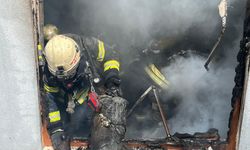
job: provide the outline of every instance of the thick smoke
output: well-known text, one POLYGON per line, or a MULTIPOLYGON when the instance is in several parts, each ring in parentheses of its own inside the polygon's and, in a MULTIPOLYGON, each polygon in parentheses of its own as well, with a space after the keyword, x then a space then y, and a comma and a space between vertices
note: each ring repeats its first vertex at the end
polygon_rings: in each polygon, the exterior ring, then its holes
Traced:
MULTIPOLYGON (((174 41, 171 49, 165 47, 166 51, 172 51, 180 49, 194 49, 198 51, 208 52, 216 41, 220 31, 221 21, 218 12, 217 6, 221 0, 118 0, 54 0, 45 1, 45 23, 51 23, 57 25, 62 33, 74 33, 95 36, 116 47, 121 51, 123 64, 127 63, 135 58, 134 51, 145 49, 150 41, 154 39, 168 38, 174 41)), ((171 82, 171 87, 169 94, 178 95, 182 98, 176 114, 169 122, 171 132, 184 132, 191 133, 201 131, 206 131, 210 128, 218 128, 222 136, 226 137, 228 119, 229 119, 231 93, 233 86, 234 69, 236 65, 236 54, 239 48, 239 43, 242 33, 245 1, 229 0, 227 30, 218 48, 221 52, 217 58, 216 62, 210 71, 207 73, 203 67, 205 61, 204 57, 194 56, 186 58, 181 57, 177 57, 174 62, 162 70, 171 82)), ((161 125, 158 125, 143 132, 140 136, 149 138, 165 136, 161 125)), ((167 56, 162 55, 163 63, 167 56)), ((132 130, 136 130, 131 127, 127 130, 132 130)))
POLYGON ((180 38, 191 28, 196 28, 196 33, 189 33, 195 35, 202 34, 206 40, 214 39, 215 31, 217 30, 220 23, 217 7, 220 1, 218 0, 183 0, 179 1, 169 0, 159 0, 155 1, 147 0, 121 0, 117 1, 113 0, 106 0, 105 2, 101 0, 95 0, 91 1, 87 0, 74 0, 70 1, 61 0, 60 2, 57 0, 50 0, 49 2, 45 1, 45 10, 46 22, 56 24, 64 32, 71 32, 84 34, 98 36, 111 43, 119 46, 123 50, 131 49, 132 46, 146 47, 149 40, 154 37, 161 36, 175 38, 180 38))
POLYGON ((178 111, 175 117, 169 120, 170 125, 173 133, 176 132, 184 133, 188 131, 189 133, 200 132, 206 132, 210 128, 215 128, 219 129, 220 135, 225 137, 227 131, 228 115, 231 110, 230 100, 231 96, 231 91, 234 85, 233 80, 232 68, 227 67, 216 69, 218 70, 211 69, 208 73, 203 66, 205 59, 201 57, 195 56, 191 56, 187 58, 181 57, 177 58, 172 64, 164 69, 164 71, 167 75, 168 78, 171 83, 171 86, 169 90, 169 94, 178 95, 181 101, 178 107, 178 111))
MULTIPOLYGON (((229 119, 229 114, 231 110, 231 92, 234 85, 233 79, 234 77, 234 70, 233 66, 224 66, 216 69, 212 64, 208 73, 204 68, 204 64, 205 58, 201 56, 193 54, 182 56, 177 56, 172 60, 170 65, 162 69, 162 71, 166 76, 171 85, 166 93, 166 98, 161 100, 164 104, 168 101, 177 101, 178 105, 175 111, 175 115, 168 120, 168 124, 173 135, 175 132, 192 134, 196 132, 205 132, 212 128, 218 129, 221 137, 225 139, 228 130, 227 126, 229 119)), ((137 124, 133 125, 129 125, 127 136, 129 137, 150 138, 165 137, 165 132, 159 118, 156 122, 146 129, 139 128, 137 124), (137 127, 138 129, 133 129, 133 126, 137 127)), ((154 118, 156 115, 150 112, 145 120, 151 120, 148 118, 154 118)), ((172 113, 173 110, 167 110, 168 113, 172 113)), ((144 111, 148 113, 148 110, 144 111)), ((146 121, 142 123, 146 123, 146 121)))

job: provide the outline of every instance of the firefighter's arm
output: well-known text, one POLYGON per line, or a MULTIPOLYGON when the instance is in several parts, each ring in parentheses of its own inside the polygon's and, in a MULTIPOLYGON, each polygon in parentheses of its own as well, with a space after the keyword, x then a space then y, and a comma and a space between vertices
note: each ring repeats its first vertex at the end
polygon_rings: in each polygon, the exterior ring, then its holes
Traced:
POLYGON ((103 70, 103 75, 106 87, 109 88, 113 86, 119 86, 120 82, 120 79, 119 74, 120 68, 119 55, 117 51, 113 49, 102 41, 98 39, 94 38, 85 38, 85 43, 89 49, 94 50, 92 51, 94 54, 94 59, 99 62, 102 66, 101 66, 103 70))
POLYGON ((43 79, 44 83, 45 100, 46 112, 45 110, 46 113, 48 124, 47 128, 50 135, 50 136, 52 143, 54 149, 62 149, 69 150, 70 148, 67 135, 65 133, 63 128, 63 124, 62 124, 60 112, 57 105, 55 101, 56 99, 56 97, 59 91, 59 87, 58 87, 53 79, 49 78, 48 76, 44 75, 43 79))
POLYGON ((87 40, 85 40, 85 44, 89 47, 87 48, 94 51, 91 52, 94 54, 94 57, 93 57, 101 66, 103 70, 103 76, 105 85, 107 89, 106 94, 113 96, 120 96, 121 94, 119 86, 121 81, 119 75, 120 67, 119 56, 117 51, 113 49, 102 41, 98 39, 94 38, 87 38, 87 40))
POLYGON ((114 50, 108 45, 104 44, 102 41, 98 40, 98 50, 97 61, 100 61, 103 66, 103 77, 104 75, 105 84, 107 88, 111 88, 113 86, 119 86, 120 84, 120 76, 119 78, 120 64, 119 59, 118 52, 114 50))
POLYGON ((103 66, 103 75, 105 83, 105 85, 107 89, 106 94, 110 95, 111 96, 121 96, 120 88, 119 88, 121 80, 120 79, 119 74, 120 68, 120 64, 119 59, 118 52, 114 50, 109 46, 103 43, 102 41, 98 40, 98 50, 97 61, 100 61, 103 66))
POLYGON ((45 107, 46 116, 48 123, 48 127, 47 127, 50 134, 51 136, 56 130, 61 129, 62 129, 62 124, 61 119, 60 112, 57 105, 55 101, 58 93, 59 92, 59 88, 56 84, 54 80, 49 77, 49 75, 45 73, 43 77, 44 86, 45 100, 45 107))

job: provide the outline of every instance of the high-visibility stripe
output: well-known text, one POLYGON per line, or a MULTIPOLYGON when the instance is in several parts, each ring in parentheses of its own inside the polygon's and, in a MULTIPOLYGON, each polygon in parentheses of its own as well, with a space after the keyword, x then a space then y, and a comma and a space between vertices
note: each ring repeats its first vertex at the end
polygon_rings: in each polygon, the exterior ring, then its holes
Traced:
POLYGON ((58 87, 52 87, 48 86, 45 82, 44 87, 45 91, 48 92, 52 93, 56 93, 60 90, 59 89, 58 87))
POLYGON ((55 112, 50 112, 49 115, 50 123, 56 122, 61 120, 60 113, 59 111, 53 111, 55 112))
POLYGON ((81 98, 76 101, 80 104, 83 104, 85 100, 85 98, 81 97, 81 98))
POLYGON ((156 67, 154 64, 152 64, 147 67, 145 67, 145 70, 150 77, 156 84, 165 89, 168 87, 170 83, 169 82, 164 76, 156 67))
POLYGON ((39 44, 37 45, 38 53, 38 57, 39 61, 43 61, 44 59, 42 55, 42 51, 43 49, 41 44, 39 44))
POLYGON ((42 56, 38 56, 39 60, 43 60, 43 57, 42 56))
POLYGON ((104 63, 104 72, 110 69, 117 69, 119 72, 120 67, 120 63, 116 60, 110 60, 104 63))
POLYGON ((75 99, 76 97, 76 99, 79 104, 83 104, 87 98, 89 90, 89 88, 84 88, 86 89, 83 89, 77 93, 75 99))
POLYGON ((102 41, 98 40, 98 53, 97 60, 99 61, 103 61, 105 56, 105 50, 104 43, 102 41))
POLYGON ((37 45, 38 50, 42 50, 42 45, 40 44, 37 45))

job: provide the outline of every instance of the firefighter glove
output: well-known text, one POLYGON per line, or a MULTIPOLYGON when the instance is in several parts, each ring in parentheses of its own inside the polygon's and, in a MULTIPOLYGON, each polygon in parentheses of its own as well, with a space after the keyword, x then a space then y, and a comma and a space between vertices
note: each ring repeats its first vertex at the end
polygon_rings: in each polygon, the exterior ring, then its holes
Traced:
POLYGON ((59 129, 55 131, 54 131, 51 136, 51 139, 53 147, 56 150, 70 150, 70 144, 69 139, 66 135, 63 130, 59 129))
POLYGON ((121 79, 119 77, 115 77, 115 76, 111 78, 110 78, 105 82, 107 83, 105 83, 107 88, 111 88, 111 87, 115 86, 119 87, 121 82, 121 79))
POLYGON ((121 96, 120 87, 119 88, 121 81, 121 80, 117 78, 112 78, 108 80, 106 84, 107 85, 107 89, 106 94, 114 97, 117 96, 121 96))

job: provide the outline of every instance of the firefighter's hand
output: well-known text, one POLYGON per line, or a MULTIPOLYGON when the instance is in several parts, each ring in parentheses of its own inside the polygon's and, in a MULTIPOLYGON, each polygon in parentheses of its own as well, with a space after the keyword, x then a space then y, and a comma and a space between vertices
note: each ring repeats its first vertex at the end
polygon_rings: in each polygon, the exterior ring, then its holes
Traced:
POLYGON ((64 131, 58 131, 54 132, 51 136, 51 139, 53 147, 56 150, 70 150, 70 143, 68 138, 65 134, 64 131))
POLYGON ((121 96, 120 86, 121 80, 118 78, 112 78, 108 80, 106 84, 107 89, 106 94, 114 97, 117 96, 121 96))
POLYGON ((108 88, 106 92, 107 95, 112 96, 112 97, 121 96, 120 88, 116 86, 111 86, 113 87, 108 88))

